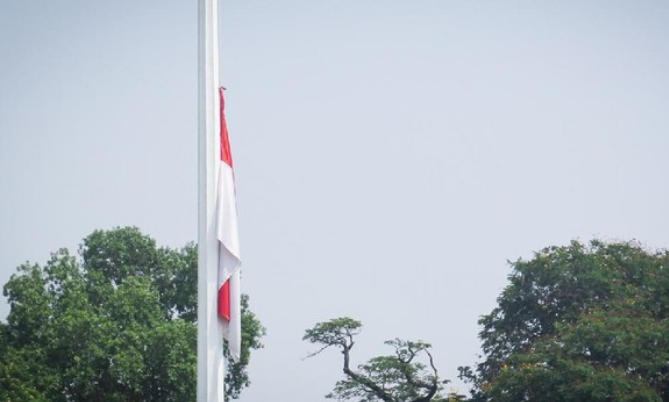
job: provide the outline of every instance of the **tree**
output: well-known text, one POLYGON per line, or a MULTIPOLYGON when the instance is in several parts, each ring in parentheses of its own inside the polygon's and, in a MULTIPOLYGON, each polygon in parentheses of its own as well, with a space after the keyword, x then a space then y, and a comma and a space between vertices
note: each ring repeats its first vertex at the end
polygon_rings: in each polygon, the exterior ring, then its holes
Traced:
POLYGON ((415 342, 396 339, 384 342, 395 350, 393 355, 374 357, 364 364, 359 365, 356 371, 351 368, 350 352, 355 343, 354 338, 361 332, 362 323, 347 316, 316 324, 313 328, 306 330, 303 340, 320 345, 320 349, 308 356, 314 356, 331 347, 339 348, 343 356, 343 371, 346 378, 337 382, 332 393, 325 396, 328 398, 342 400, 352 400, 366 402, 418 402, 462 400, 460 396, 452 394, 445 398, 442 394, 444 384, 449 382, 440 380, 430 350, 431 344, 420 341, 415 342))
MULTIPOLYGON (((3 288, 11 307, 6 324, 0 324, 0 400, 17 401, 187 401, 195 399, 196 376, 197 250, 193 244, 177 249, 156 246, 155 241, 135 228, 119 228, 109 231, 96 231, 84 239, 77 258, 64 248, 53 254, 45 266, 25 263, 3 288)), ((251 350, 262 347, 260 339, 266 331, 248 307, 248 297, 244 296, 242 302, 242 354, 240 362, 231 365, 226 377, 226 399, 238 397, 241 390, 249 384, 247 371, 251 350)))
POLYGON ((669 401, 669 255, 666 251, 650 252, 633 243, 606 243, 593 240, 588 246, 575 241, 564 247, 549 247, 536 254, 532 260, 519 260, 513 263, 508 285, 498 299, 499 305, 480 319, 482 344, 485 359, 474 368, 460 367, 461 377, 473 383, 473 400, 498 402, 535 401, 590 401, 594 402, 669 401))

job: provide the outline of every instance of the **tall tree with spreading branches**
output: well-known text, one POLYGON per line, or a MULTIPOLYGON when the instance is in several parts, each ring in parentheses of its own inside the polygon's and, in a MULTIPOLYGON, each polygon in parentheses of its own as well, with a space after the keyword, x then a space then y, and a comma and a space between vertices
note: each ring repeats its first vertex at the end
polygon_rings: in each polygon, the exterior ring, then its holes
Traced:
POLYGON ((339 349, 343 356, 343 371, 345 378, 337 382, 333 391, 325 397, 344 401, 379 402, 405 402, 456 401, 463 400, 463 397, 455 394, 443 395, 443 386, 449 381, 440 379, 430 350, 431 344, 420 341, 409 341, 397 339, 384 342, 394 350, 392 355, 374 357, 367 362, 359 365, 354 369, 351 362, 351 351, 355 343, 355 337, 361 332, 362 322, 346 317, 342 317, 319 323, 306 331, 303 340, 320 346, 321 348, 307 356, 312 357, 329 348, 339 349))

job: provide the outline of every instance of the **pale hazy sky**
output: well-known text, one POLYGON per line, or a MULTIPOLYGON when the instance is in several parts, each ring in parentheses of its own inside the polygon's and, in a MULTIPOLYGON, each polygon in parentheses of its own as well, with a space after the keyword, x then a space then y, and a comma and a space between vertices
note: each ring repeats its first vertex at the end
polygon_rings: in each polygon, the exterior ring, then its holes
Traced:
MULTIPOLYGON (((300 340, 304 330, 319 321, 348 314, 366 325, 353 353, 354 364, 386 351, 380 342, 396 337, 432 341, 440 374, 455 380, 456 366, 475 363, 479 350, 477 318, 492 309, 510 271, 506 261, 528 256, 544 246, 565 244, 572 239, 638 240, 650 247, 668 247, 669 93, 669 1, 402 1, 226 0, 223 11, 223 71, 237 183, 245 290, 251 297, 252 308, 268 329, 264 349, 254 354, 250 370, 253 385, 242 395, 242 402, 276 401, 319 402, 341 375, 339 354, 333 351, 303 362, 301 358, 314 349, 300 340)), ((42 263, 59 247, 74 249, 93 230, 135 224, 161 244, 178 247, 197 238, 197 0, 32 1, 2 0, 0 8, 0 281, 3 285, 18 265, 27 260, 42 263)), ((9 311, 4 297, 0 303, 0 318, 9 311)))

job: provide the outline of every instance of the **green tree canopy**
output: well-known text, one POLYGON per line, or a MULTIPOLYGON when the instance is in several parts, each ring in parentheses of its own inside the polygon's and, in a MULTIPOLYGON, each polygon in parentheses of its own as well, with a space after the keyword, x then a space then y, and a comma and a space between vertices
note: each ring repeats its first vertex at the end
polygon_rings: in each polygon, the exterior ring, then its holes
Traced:
POLYGON ((569 246, 545 248, 530 260, 519 260, 513 263, 509 283, 498 299, 498 306, 480 319, 482 345, 485 359, 474 368, 461 367, 461 376, 473 384, 473 396, 475 401, 513 402, 528 401, 654 402, 669 401, 669 256, 666 251, 650 252, 633 243, 607 243, 592 241, 588 246, 574 241, 569 246))
MULTIPOLYGON (((134 228, 127 227, 106 231, 96 231, 84 239, 77 258, 64 248, 53 254, 45 266, 25 263, 4 287, 4 295, 9 299, 10 311, 6 323, 0 324, 0 401, 195 401, 196 380, 197 250, 193 243, 178 249, 157 246, 154 240, 134 228)), ((242 302, 242 354, 240 362, 234 363, 229 359, 230 367, 226 375, 226 398, 236 398, 249 381, 247 370, 251 350, 262 347, 260 340, 265 330, 248 307, 248 297, 244 296, 242 302)))
POLYGON ((361 332, 362 323, 351 318, 343 317, 320 323, 305 331, 304 340, 319 345, 320 349, 308 356, 313 356, 330 347, 338 348, 343 355, 343 371, 345 378, 337 382, 332 393, 326 395, 327 398, 365 402, 408 402, 453 401, 461 400, 460 396, 452 394, 446 397, 443 394, 443 385, 449 381, 440 379, 430 350, 431 344, 420 341, 408 341, 397 339, 384 342, 395 350, 392 355, 374 357, 367 362, 358 366, 356 370, 352 369, 350 352, 355 343, 355 336, 361 332))

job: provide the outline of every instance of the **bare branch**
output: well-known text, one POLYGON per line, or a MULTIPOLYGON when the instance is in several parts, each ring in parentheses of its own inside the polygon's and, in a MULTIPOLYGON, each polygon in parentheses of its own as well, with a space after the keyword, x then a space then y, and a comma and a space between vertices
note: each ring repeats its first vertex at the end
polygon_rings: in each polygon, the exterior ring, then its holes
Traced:
POLYGON ((430 365, 434 373, 435 377, 439 376, 438 375, 438 372, 436 366, 435 368, 433 357, 430 352, 426 349, 425 351, 429 358, 430 365))
POLYGON ((322 348, 314 352, 310 353, 306 356, 301 359, 303 361, 319 354, 324 350, 330 347, 330 346, 334 346, 331 344, 329 344, 322 347, 322 348))

